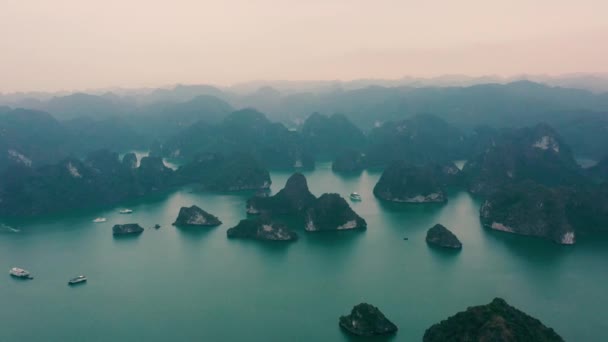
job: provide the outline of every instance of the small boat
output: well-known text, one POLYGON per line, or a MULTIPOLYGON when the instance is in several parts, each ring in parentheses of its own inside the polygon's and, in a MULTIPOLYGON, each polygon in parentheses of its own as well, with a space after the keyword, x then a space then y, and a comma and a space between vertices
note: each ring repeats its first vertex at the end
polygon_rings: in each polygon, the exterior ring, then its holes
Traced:
POLYGON ((155 224, 154 227, 156 229, 158 229, 162 227, 158 224, 155 224))
POLYGON ((409 238, 408 237, 404 237, 403 240, 409 240, 409 238))
POLYGON ((349 196, 352 201, 361 201, 362 199, 360 195, 356 192, 354 192, 349 195, 351 196, 349 196))
POLYGON ((76 277, 71 279, 68 281, 68 285, 74 285, 86 282, 87 280, 87 279, 84 275, 80 275, 76 277))
POLYGON ((123 209, 118 212, 121 214, 129 214, 133 213, 133 210, 129 209, 123 209))
POLYGON ((18 278, 27 279, 33 279, 33 277, 28 271, 17 267, 14 267, 9 270, 9 274, 14 277, 18 278))
POLYGON ((108 221, 107 220, 107 219, 103 217, 97 217, 99 218, 95 218, 92 222, 96 223, 100 223, 108 221))

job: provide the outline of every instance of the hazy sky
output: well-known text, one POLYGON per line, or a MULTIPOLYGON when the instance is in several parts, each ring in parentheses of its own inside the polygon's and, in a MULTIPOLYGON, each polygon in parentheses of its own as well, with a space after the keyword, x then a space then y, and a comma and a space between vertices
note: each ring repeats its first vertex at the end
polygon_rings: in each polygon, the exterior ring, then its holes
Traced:
POLYGON ((608 72, 608 0, 399 0, 224 0, 220 1, 190 0, 0 0, 0 92, 34 90, 68 90, 117 86, 134 87, 186 83, 205 83, 227 85, 242 81, 266 79, 310 80, 317 79, 397 78, 407 75, 428 76, 444 74, 489 74, 508 75, 526 73, 608 72))

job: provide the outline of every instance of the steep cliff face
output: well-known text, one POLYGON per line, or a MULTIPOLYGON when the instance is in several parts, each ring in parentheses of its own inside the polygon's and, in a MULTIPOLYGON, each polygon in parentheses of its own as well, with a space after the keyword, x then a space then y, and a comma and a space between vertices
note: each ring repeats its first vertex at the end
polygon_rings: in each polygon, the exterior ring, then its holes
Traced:
POLYGON ((291 170, 297 167, 308 169, 314 168, 314 159, 302 142, 300 135, 296 132, 288 130, 284 125, 270 121, 264 114, 252 109, 243 109, 229 114, 220 123, 199 122, 186 128, 167 140, 163 145, 162 153, 166 156, 180 157, 187 159, 195 159, 199 154, 217 153, 228 155, 239 153, 251 155, 266 168, 273 169, 286 169, 291 170))
POLYGON ((347 150, 337 154, 333 161, 332 166, 332 171, 339 173, 358 173, 364 170, 367 166, 367 158, 365 154, 356 150, 347 150))
POLYGON ((247 212, 250 214, 270 213, 274 215, 299 215, 303 213, 305 209, 309 207, 316 201, 316 197, 309 191, 305 176, 300 173, 294 173, 287 181, 285 187, 275 195, 270 197, 256 197, 250 198, 247 202, 247 212))
POLYGON ((234 227, 227 230, 227 234, 228 238, 233 238, 248 239, 268 241, 294 241, 298 239, 298 234, 289 229, 285 225, 278 223, 266 218, 256 218, 254 219, 248 219, 242 220, 234 227))
MULTIPOLYGON (((415 166, 402 161, 391 163, 391 165, 384 171, 374 189, 374 195, 379 198, 388 201, 410 203, 445 203, 447 199, 444 188, 447 176, 442 173, 443 168, 439 167, 425 166, 415 166)), ((454 168, 447 168, 446 172, 454 171, 454 175, 458 173, 458 169, 454 165, 454 168)))
POLYGON ((275 195, 270 197, 254 196, 247 201, 247 213, 254 215, 263 215, 268 217, 287 216, 300 219, 306 231, 349 230, 366 229, 366 221, 355 213, 347 202, 339 194, 324 194, 317 199, 308 189, 306 178, 301 173, 295 173, 288 180, 285 187, 275 195))
POLYGON ((440 247, 444 248, 455 249, 462 249, 462 244, 458 238, 448 229, 444 226, 440 224, 436 224, 436 225, 429 229, 426 236, 426 242, 431 245, 440 247))
POLYGON ((446 162, 465 158, 465 150, 464 150, 466 139, 463 133, 437 116, 422 114, 401 121, 387 122, 372 130, 369 137, 369 146, 367 153, 369 165, 375 167, 382 167, 398 160, 406 160, 411 163, 446 162))
POLYGON ((173 181, 178 184, 191 184, 203 190, 214 191, 236 191, 268 189, 271 184, 271 179, 268 170, 261 165, 257 160, 250 155, 246 154, 236 154, 225 156, 221 154, 211 153, 205 153, 198 156, 188 163, 182 166, 177 171, 173 181))
POLYGON ((473 193, 485 196, 490 194, 506 184, 528 180, 547 186, 567 186, 584 184, 586 181, 570 150, 555 131, 548 125, 540 124, 535 127, 504 131, 492 140, 486 148, 484 152, 468 161, 463 171, 468 181, 469 190, 473 193))
POLYGON ((205 211, 199 207, 195 205, 189 207, 181 207, 178 216, 173 224, 173 225, 178 226, 207 226, 209 227, 221 225, 222 223, 217 217, 205 211))
POLYGON ((388 335, 396 333, 398 331, 398 327, 392 322, 386 318, 384 314, 375 306, 366 303, 362 303, 354 306, 350 314, 339 317, 339 325, 348 332, 360 336, 367 336, 388 335))
POLYGON ((428 328, 423 337, 423 342, 439 342, 450 341, 457 342, 480 341, 509 342, 524 341, 547 342, 563 342, 562 338, 552 329, 543 325, 540 321, 509 305, 503 299, 495 298, 490 304, 472 307, 428 328))
POLYGON ((485 201, 480 209, 480 216, 482 224, 486 227, 494 230, 538 237, 549 239, 560 244, 574 244, 576 240, 576 233, 567 216, 568 193, 531 182, 524 182, 505 186, 493 192, 485 201))
POLYGON ((315 201, 314 205, 307 209, 305 217, 305 230, 311 232, 317 231, 338 230, 347 230, 366 229, 367 225, 366 221, 354 212, 344 198, 337 194, 324 194, 315 201))

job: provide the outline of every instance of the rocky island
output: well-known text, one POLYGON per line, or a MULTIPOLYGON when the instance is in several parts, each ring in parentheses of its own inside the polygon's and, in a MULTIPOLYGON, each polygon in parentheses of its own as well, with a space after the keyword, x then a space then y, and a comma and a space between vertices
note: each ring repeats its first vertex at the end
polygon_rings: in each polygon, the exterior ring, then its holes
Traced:
POLYGON ((132 167, 137 164, 135 156, 128 154, 120 160, 118 154, 105 150, 91 152, 84 160, 70 157, 55 164, 32 168, 17 167, 7 169, 0 178, 0 215, 13 216, 32 216, 91 207, 115 204, 125 200, 143 196, 168 189, 173 171, 165 166, 160 158, 152 157, 144 157, 138 167, 132 167))
POLYGON ((126 153, 121 160, 117 153, 106 150, 90 152, 84 160, 71 157, 54 164, 34 168, 21 165, 9 167, 0 176, 0 216, 33 216, 70 210, 111 205, 126 200, 166 191, 177 186, 192 185, 202 190, 217 191, 267 190, 271 183, 269 172, 249 155, 239 154, 225 156, 218 154, 206 154, 182 166, 176 172, 166 166, 161 158, 156 156, 143 157, 139 163, 134 153, 126 153))
POLYGON ((195 159, 202 154, 217 153, 227 156, 244 153, 252 157, 265 167, 273 169, 293 170, 295 168, 314 169, 314 158, 302 144, 302 140, 298 132, 288 130, 283 124, 270 121, 264 114, 252 109, 241 109, 226 115, 221 121, 214 123, 200 121, 184 128, 164 142, 161 153, 166 157, 173 157, 177 156, 188 159, 195 159))
POLYGON ((384 314, 376 307, 366 303, 362 303, 355 306, 349 315, 339 317, 339 325, 348 332, 360 336, 366 336, 387 335, 396 333, 399 329, 396 325, 386 318, 384 314))
POLYGON ((140 234, 145 230, 139 224, 133 223, 131 224, 118 224, 113 226, 112 231, 114 236, 136 235, 140 234))
POLYGON ((317 199, 309 190, 305 176, 300 173, 294 173, 287 181, 285 187, 274 196, 266 197, 254 196, 247 201, 247 213, 253 215, 264 215, 268 217, 287 216, 301 219, 306 231, 351 230, 367 228, 365 220, 355 213, 347 202, 339 194, 324 194, 317 199))
POLYGON ((375 186, 373 191, 375 196, 383 200, 394 202, 413 203, 443 203, 447 202, 447 197, 442 185, 443 182, 438 178, 435 171, 431 167, 414 166, 402 161, 398 161, 393 163, 383 172, 381 177, 375 186))
POLYGON ((251 198, 247 201, 247 214, 261 214, 263 213, 277 215, 300 215, 316 201, 316 197, 309 191, 306 179, 304 175, 300 173, 294 173, 287 181, 285 187, 275 195, 270 197, 262 197, 258 196, 251 198))
POLYGON ((491 140, 484 151, 467 162, 464 167, 463 172, 467 178, 469 191, 475 194, 486 196, 508 184, 528 180, 550 187, 561 186, 578 186, 586 182, 582 171, 576 162, 569 147, 564 143, 559 135, 549 126, 545 124, 540 124, 533 127, 510 130, 506 130, 491 140))
POLYGON ((217 217, 205 211, 199 207, 194 205, 190 207, 181 207, 178 216, 176 220, 173 224, 175 226, 204 226, 209 227, 221 225, 222 223, 217 217))
POLYGON ((315 201, 314 205, 307 209, 305 216, 305 230, 309 232, 336 230, 347 230, 366 229, 367 225, 366 221, 353 211, 344 198, 337 194, 324 194, 315 201))
POLYGON ((341 153, 336 156, 333 161, 332 166, 332 171, 339 173, 358 173, 363 171, 367 167, 367 163, 365 154, 354 150, 349 150, 341 153))
POLYGON ((235 154, 227 156, 216 153, 204 153, 199 155, 189 163, 180 167, 176 172, 174 183, 178 185, 187 184, 192 184, 201 190, 212 191, 235 191, 268 189, 271 184, 270 173, 257 160, 250 155, 244 154, 235 154))
POLYGON ((472 307, 428 328, 423 337, 423 342, 440 342, 449 341, 458 342, 481 341, 506 342, 524 341, 545 342, 562 342, 563 340, 554 330, 544 325, 538 320, 511 306, 503 299, 495 298, 490 304, 472 307))
POLYGON ((567 216, 568 200, 566 192, 544 186, 529 181, 507 185, 496 190, 485 200, 480 209, 480 217, 482 224, 486 227, 494 230, 544 238, 549 239, 560 244, 575 244, 576 233, 567 216))
POLYGON ((227 230, 227 234, 228 238, 237 238, 270 241, 295 241, 298 237, 297 233, 290 230, 283 224, 272 222, 270 219, 258 218, 246 219, 242 220, 234 227, 227 230))
POLYGON ((436 224, 436 225, 429 229, 426 236, 426 242, 431 245, 440 247, 444 248, 455 249, 462 249, 462 244, 458 238, 448 229, 444 226, 440 224, 436 224))

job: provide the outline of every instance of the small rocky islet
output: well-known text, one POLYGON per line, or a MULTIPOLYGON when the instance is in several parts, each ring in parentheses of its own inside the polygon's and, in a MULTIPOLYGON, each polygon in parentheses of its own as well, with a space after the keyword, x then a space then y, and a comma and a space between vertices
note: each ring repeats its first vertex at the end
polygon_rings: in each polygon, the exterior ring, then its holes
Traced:
POLYGON ((370 336, 389 335, 394 334, 398 331, 398 327, 392 322, 375 306, 366 303, 362 303, 353 307, 350 314, 339 317, 339 326, 351 334, 370 337, 370 336))
POLYGON ((113 226, 112 231, 113 235, 116 236, 132 236, 141 234, 144 230, 145 229, 138 224, 136 223, 131 223, 129 224, 117 224, 113 226))
POLYGON ((173 224, 174 226, 181 227, 212 227, 217 226, 223 223, 215 216, 205 211, 199 207, 194 205, 190 207, 181 207, 178 216, 173 224))
POLYGON ((426 242, 430 245, 448 249, 453 249, 457 250, 462 249, 462 244, 455 234, 454 234, 448 229, 444 226, 440 224, 436 224, 436 225, 429 229, 426 236, 426 242))
POLYGON ((504 299, 495 298, 490 304, 466 308, 466 311, 460 312, 432 326, 425 331, 422 342, 442 342, 449 341, 458 342, 481 341, 506 342, 528 341, 541 342, 561 342, 565 341, 554 330, 544 325, 538 320, 511 306, 504 299))

